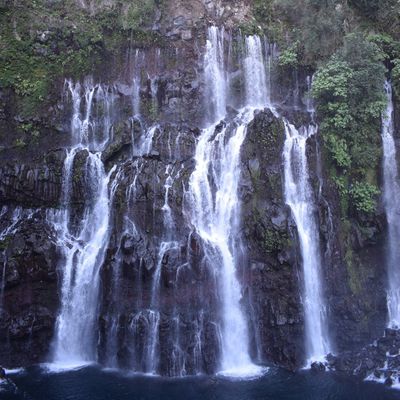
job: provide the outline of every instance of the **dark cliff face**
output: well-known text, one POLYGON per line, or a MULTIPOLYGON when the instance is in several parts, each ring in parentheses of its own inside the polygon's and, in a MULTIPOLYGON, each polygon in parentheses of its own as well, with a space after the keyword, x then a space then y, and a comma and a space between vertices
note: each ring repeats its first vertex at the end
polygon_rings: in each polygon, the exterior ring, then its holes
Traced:
POLYGON ((294 234, 295 228, 290 216, 290 211, 284 202, 283 188, 282 154, 284 138, 284 129, 282 121, 277 120, 270 111, 257 115, 250 126, 242 154, 242 176, 243 182, 242 193, 243 209, 242 213, 243 231, 248 250, 248 259, 243 269, 247 279, 244 284, 248 307, 252 310, 250 323, 254 326, 254 340, 259 352, 260 361, 271 361, 291 368, 300 364, 304 355, 303 320, 300 293, 301 284, 299 278, 300 271, 296 257, 297 239, 294 234))
MULTIPOLYGON (((115 165, 121 166, 123 176, 116 192, 112 216, 112 232, 104 264, 101 268, 101 291, 98 321, 99 332, 98 353, 100 363, 110 359, 110 331, 114 325, 116 332, 115 356, 122 367, 131 368, 133 353, 137 353, 133 366, 140 369, 143 362, 143 344, 148 339, 148 314, 137 315, 150 301, 159 244, 164 236, 163 215, 167 169, 174 177, 169 196, 175 226, 173 234, 180 238, 179 245, 164 254, 160 282, 160 373, 175 376, 178 368, 170 359, 174 332, 184 332, 179 348, 185 355, 186 373, 195 373, 197 363, 207 373, 216 372, 218 362, 218 334, 214 321, 218 319, 218 291, 210 271, 213 265, 204 265, 204 249, 200 238, 189 229, 185 212, 185 192, 194 164, 195 144, 203 125, 204 85, 202 78, 202 55, 205 39, 204 25, 220 14, 210 6, 209 14, 204 13, 205 4, 199 3, 198 20, 192 21, 194 11, 172 5, 166 19, 160 22, 165 41, 161 49, 155 44, 142 49, 143 74, 140 95, 143 119, 148 126, 157 121, 152 151, 144 157, 131 157, 132 131, 141 130, 138 121, 133 121, 129 66, 134 62, 135 49, 125 47, 111 68, 97 68, 94 80, 115 85, 116 99, 113 139, 102 154, 108 172, 115 165), (200 323, 202 327, 201 342, 207 344, 202 360, 197 360, 193 345, 200 323), (137 223, 137 234, 126 233, 123 228, 123 215, 130 215, 137 223), (134 181, 135 189, 128 205, 124 194, 134 181), (156 97, 152 96, 151 77, 156 77, 157 88, 156 97), (133 334, 130 328, 133 318, 139 318, 137 331, 133 334), (203 313, 201 321, 196 317, 200 309, 203 313), (186 268, 189 259, 193 268, 186 268)), ((3 146, 0 155, 0 203, 9 208, 0 221, 4 228, 12 224, 12 210, 19 206, 24 210, 13 231, 1 241, 1 266, 5 270, 3 309, 0 322, 0 363, 12 367, 44 361, 48 357, 60 300, 61 252, 46 213, 61 206, 62 171, 66 148, 70 143, 71 101, 61 97, 64 82, 56 82, 51 108, 31 122, 39 133, 39 138, 30 138, 27 146, 15 146, 16 138, 26 139, 26 133, 16 129, 20 117, 14 107, 12 93, 1 92, 0 126, 3 146)), ((239 265, 239 275, 243 290, 243 301, 251 338, 252 357, 259 362, 271 362, 293 370, 304 364, 304 320, 301 296, 301 259, 295 224, 284 201, 282 155, 284 136, 283 122, 266 109, 258 113, 249 127, 241 154, 241 176, 239 191, 242 204, 240 231, 245 251, 239 265)), ((337 350, 342 351, 366 344, 381 334, 386 320, 383 220, 381 215, 369 220, 357 215, 345 223, 340 220, 339 194, 327 182, 328 169, 315 138, 309 141, 309 155, 313 185, 318 203, 319 228, 324 256, 323 270, 331 332, 337 350)), ((298 125, 309 121, 309 116, 295 108, 306 88, 294 85, 296 81, 305 81, 306 70, 288 79, 275 79, 273 91, 281 112, 298 125)), ((83 168, 87 155, 84 151, 75 160, 73 177, 72 196, 76 218, 80 217, 86 194, 83 168)), ((227 14, 236 15, 224 2, 227 14)))
MULTIPOLYGON (((1 254, 5 291, 3 301, 3 310, 0 325, 1 344, 0 349, 0 356, 4 363, 11 366, 26 365, 41 361, 48 352, 58 307, 58 292, 56 263, 60 255, 57 248, 55 235, 51 228, 47 225, 42 211, 32 211, 28 210, 4 240, 1 254)), ((7 220, 10 215, 3 215, 2 221, 7 220)), ((13 223, 9 220, 9 226, 13 223)))
POLYGON ((347 221, 341 221, 339 197, 333 188, 326 185, 322 190, 322 195, 320 209, 324 237, 326 242, 325 261, 326 280, 331 318, 331 326, 336 335, 336 347, 338 351, 347 350, 371 343, 371 338, 380 337, 387 322, 387 311, 386 294, 387 280, 385 263, 386 253, 385 217, 381 214, 368 219, 355 214, 347 221))

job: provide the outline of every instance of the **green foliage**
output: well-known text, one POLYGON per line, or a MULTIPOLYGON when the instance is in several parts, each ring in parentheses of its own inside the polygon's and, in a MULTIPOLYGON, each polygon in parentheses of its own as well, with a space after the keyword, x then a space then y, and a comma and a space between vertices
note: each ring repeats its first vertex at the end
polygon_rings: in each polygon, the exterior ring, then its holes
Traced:
POLYGON ((286 235, 283 234, 278 231, 271 229, 267 229, 264 233, 264 243, 265 249, 267 253, 271 253, 280 251, 287 247, 289 243, 289 240, 286 235))
POLYGON ((39 138, 40 134, 40 131, 35 127, 33 123, 29 122, 24 122, 26 123, 22 123, 18 124, 18 127, 21 132, 31 136, 31 138, 35 141, 39 138))
POLYGON ((313 83, 313 87, 314 95, 318 98, 336 101, 340 99, 347 100, 349 92, 348 87, 349 83, 352 78, 352 74, 353 72, 347 61, 342 60, 335 56, 332 57, 332 58, 323 68, 319 70, 315 80, 313 83))
POLYGON ((376 203, 375 198, 380 192, 378 188, 374 185, 372 185, 366 182, 355 182, 352 186, 350 190, 350 195, 357 210, 366 213, 372 213, 375 209, 376 203))
POLYGON ((368 40, 376 45, 380 50, 382 59, 389 61, 394 59, 400 56, 400 42, 393 39, 393 37, 388 34, 384 33, 378 34, 372 34, 368 36, 368 40))
POLYGON ((21 0, 17 2, 6 2, 0 9, 0 88, 8 88, 14 91, 16 98, 17 111, 23 117, 29 118, 38 115, 41 109, 46 110, 50 104, 52 92, 57 84, 66 76, 79 78, 94 71, 104 60, 108 60, 131 40, 138 45, 160 43, 157 35, 142 29, 150 23, 159 0, 146 0, 139 2, 116 1, 108 6, 98 6, 95 13, 78 7, 75 0, 68 0, 61 2, 48 2, 44 0, 21 0))
POLYGON ((349 4, 357 10, 364 16, 373 20, 378 21, 387 20, 388 13, 395 13, 396 9, 398 9, 398 0, 349 0, 349 4))
MULTIPOLYGON (((51 31, 45 31, 45 25, 41 19, 55 17, 46 8, 42 1, 30 2, 22 2, 2 10, 0 21, 0 63, 2 67, 0 71, 0 87, 12 88, 16 94, 18 111, 23 117, 31 117, 37 114, 38 110, 41 106, 45 107, 49 99, 48 95, 58 77, 64 75, 79 76, 90 69, 93 65, 93 61, 101 49, 101 35, 99 30, 89 23, 76 21, 77 26, 86 28, 70 30, 59 26, 51 31)), ((53 10, 56 15, 59 10, 53 10)))
POLYGON ((0 240, 0 251, 2 251, 7 250, 8 247, 12 237, 11 235, 7 235, 3 240, 0 240))
POLYGON ((319 60, 326 60, 336 49, 341 44, 344 34, 345 19, 348 10, 340 0, 326 0, 322 1, 310 0, 274 0, 272 9, 273 15, 268 18, 266 30, 268 31, 270 25, 278 25, 273 31, 280 30, 282 35, 279 44, 299 42, 301 46, 301 63, 311 65, 315 64, 319 60), (286 25, 283 27, 279 25, 286 25))
POLYGON ((365 39, 364 35, 356 34, 348 34, 345 39, 343 45, 316 74, 313 87, 313 95, 316 99, 318 115, 321 121, 320 129, 322 134, 324 146, 336 170, 333 178, 342 197, 349 197, 358 211, 369 213, 374 210, 375 203, 376 187, 367 182, 369 171, 377 167, 380 153, 380 116, 386 105, 386 101, 383 91, 383 84, 385 77, 385 69, 382 63, 382 53, 376 44, 365 39))
POLYGON ((299 44, 297 41, 290 46, 281 52, 278 62, 279 65, 285 67, 296 67, 298 64, 298 60, 299 54, 298 56, 299 49, 298 51, 299 44))
POLYGON ((273 14, 273 0, 253 0, 253 6, 254 14, 258 22, 259 21, 265 23, 271 22, 273 14))
POLYGON ((375 32, 376 31, 381 33, 390 35, 398 40, 400 39, 400 4, 398 0, 349 0, 349 4, 364 20, 364 25, 371 30, 371 26, 375 32))
POLYGON ((365 15, 369 17, 374 17, 378 12, 380 8, 380 3, 382 3, 382 0, 349 0, 349 3, 354 7, 365 15))
POLYGON ((326 134, 325 141, 326 145, 330 152, 332 157, 338 166, 344 169, 350 167, 351 163, 351 158, 346 141, 342 138, 338 137, 333 134, 326 134))
POLYGON ((368 36, 368 38, 372 43, 376 44, 381 52, 381 56, 384 61, 391 69, 391 78, 395 93, 400 97, 400 41, 395 39, 390 35, 385 33, 383 34, 376 34, 368 36))
POLYGON ((354 210, 365 213, 373 213, 376 197, 376 186, 378 166, 381 150, 380 128, 381 123, 380 116, 385 106, 386 100, 383 91, 383 84, 386 72, 391 79, 395 95, 400 98, 400 2, 396 0, 275 0, 271 1, 253 0, 253 14, 259 25, 263 27, 269 38, 277 42, 281 50, 281 55, 278 62, 277 75, 281 83, 290 79, 286 69, 304 67, 316 71, 312 93, 315 100, 323 145, 324 156, 330 172, 330 176, 338 190, 343 218, 348 218, 348 212, 354 210))
POLYGON ((127 10, 122 17, 122 25, 123 29, 128 30, 138 30, 143 27, 148 25, 152 22, 155 10, 156 5, 154 0, 143 0, 140 2, 131 2, 128 6, 127 10))
MULTIPOLYGON (((349 204, 348 176, 346 175, 342 175, 338 176, 335 170, 331 170, 333 171, 330 171, 330 177, 334 183, 339 193, 340 206, 341 214, 342 216, 346 217, 348 212, 349 204)), ((346 221, 345 217, 344 221, 346 221)))
POLYGON ((260 27, 256 22, 257 21, 247 21, 244 23, 240 24, 239 29, 242 35, 246 36, 258 34, 256 35, 262 35, 263 33, 262 29, 260 27))
POLYGON ((397 59, 393 60, 392 79, 396 94, 400 97, 400 58, 395 58, 397 59))
POLYGON ((23 148, 27 145, 25 141, 23 139, 17 138, 15 141, 15 147, 19 148, 23 148))

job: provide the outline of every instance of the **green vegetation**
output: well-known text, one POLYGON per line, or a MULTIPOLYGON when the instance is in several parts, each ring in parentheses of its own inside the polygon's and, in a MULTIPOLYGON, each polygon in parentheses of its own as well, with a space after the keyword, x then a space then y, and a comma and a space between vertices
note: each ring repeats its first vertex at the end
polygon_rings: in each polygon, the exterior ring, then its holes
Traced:
POLYGON ((27 145, 25 141, 22 139, 19 138, 15 140, 15 147, 19 148, 23 148, 27 145))
POLYGON ((397 0, 349 0, 349 4, 363 16, 376 23, 387 30, 391 30, 393 33, 397 31, 400 26, 399 21, 396 21, 399 15, 399 5, 397 0))
POLYGON ((373 181, 369 183, 371 170, 377 170, 379 160, 381 144, 380 135, 380 116, 385 107, 386 100, 382 89, 385 75, 385 69, 382 63, 382 55, 379 48, 376 44, 369 41, 361 34, 348 34, 344 40, 344 44, 316 74, 314 79, 313 92, 317 102, 317 111, 321 121, 320 130, 327 153, 335 168, 331 169, 341 196, 349 196, 356 209, 363 212, 370 213, 374 211, 374 199, 379 192, 373 181), (348 176, 345 181, 342 176, 348 176))
POLYGON ((344 35, 346 16, 349 15, 348 8, 340 2, 335 0, 326 0, 322 1, 310 0, 253 0, 253 7, 256 23, 262 26, 270 40, 276 42, 284 52, 292 47, 294 43, 301 43, 297 50, 299 56, 299 60, 302 65, 314 65, 319 60, 327 59, 335 50, 339 46, 344 35))
POLYGON ((375 196, 380 193, 378 189, 375 185, 372 185, 367 182, 357 182, 350 188, 350 195, 357 209, 366 213, 370 213, 374 211, 376 205, 374 200, 375 196))
POLYGON ((154 17, 154 13, 156 6, 155 0, 143 0, 140 2, 132 2, 128 4, 127 11, 122 14, 121 20, 123 29, 139 30, 144 26, 150 25, 154 17))
POLYGON ((288 238, 286 234, 284 233, 280 233, 279 231, 271 229, 266 229, 264 232, 264 246, 267 253, 272 253, 281 251, 287 247, 290 243, 288 238))
POLYGON ((253 6, 254 24, 262 26, 270 40, 278 43, 282 51, 291 46, 296 42, 300 43, 299 53, 301 65, 318 66, 320 62, 327 61, 343 43, 344 37, 348 34, 361 29, 365 32, 383 33, 388 35, 396 40, 400 40, 400 6, 397 0, 301 0, 253 0, 253 6))
POLYGON ((296 42, 295 43, 291 45, 282 51, 279 57, 278 64, 282 67, 295 67, 298 65, 299 59, 299 44, 300 43, 296 42))
POLYGON ((368 40, 377 45, 381 53, 381 58, 391 71, 391 78, 394 89, 398 97, 400 97, 400 40, 396 40, 391 36, 385 33, 378 34, 371 34, 368 36, 368 40))
POLYGON ((159 38, 147 30, 153 19, 157 3, 153 0, 145 0, 141 2, 116 1, 107 6, 94 5, 88 9, 82 9, 75 0, 68 0, 61 2, 48 2, 44 0, 21 0, 12 2, 2 2, 0 8, 0 88, 12 90, 15 95, 18 114, 24 118, 36 117, 42 108, 46 110, 51 103, 52 91, 56 90, 56 84, 66 76, 81 77, 94 71, 115 54, 130 41, 140 44, 152 43, 159 38))

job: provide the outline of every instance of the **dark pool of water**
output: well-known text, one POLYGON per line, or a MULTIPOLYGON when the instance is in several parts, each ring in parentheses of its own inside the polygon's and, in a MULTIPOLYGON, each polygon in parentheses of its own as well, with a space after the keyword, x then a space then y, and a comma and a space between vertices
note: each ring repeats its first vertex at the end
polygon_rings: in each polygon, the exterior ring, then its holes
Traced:
POLYGON ((309 371, 305 371, 294 374, 272 368, 264 377, 249 381, 235 381, 218 378, 205 377, 178 379, 166 379, 138 376, 129 376, 114 372, 106 372, 94 367, 90 367, 81 370, 58 373, 45 373, 37 367, 16 375, 11 375, 12 384, 0 386, 0 400, 164 400, 315 400, 385 400, 400 399, 400 390, 390 389, 380 384, 369 382, 362 382, 330 373, 313 373, 309 371))

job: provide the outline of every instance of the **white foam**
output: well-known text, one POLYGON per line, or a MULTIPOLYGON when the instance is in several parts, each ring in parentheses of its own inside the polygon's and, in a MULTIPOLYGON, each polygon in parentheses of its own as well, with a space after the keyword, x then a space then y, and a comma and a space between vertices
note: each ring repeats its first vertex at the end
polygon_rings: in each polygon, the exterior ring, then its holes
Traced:
POLYGON ((304 370, 308 370, 311 369, 313 363, 320 363, 326 365, 327 363, 326 356, 324 355, 318 355, 320 356, 315 356, 308 359, 306 362, 305 366, 302 368, 300 369, 304 370))
POLYGON ((46 363, 40 364, 41 369, 45 372, 48 373, 60 373, 69 371, 78 370, 86 368, 90 366, 96 365, 96 363, 90 362, 82 362, 60 363, 56 362, 58 363, 46 363))
POLYGON ((217 376, 225 378, 232 380, 253 380, 258 379, 265 375, 269 370, 269 368, 255 365, 251 364, 245 367, 233 368, 217 372, 217 376))
POLYGON ((9 369, 5 369, 4 367, 4 370, 7 376, 8 375, 13 375, 22 373, 26 370, 24 368, 20 367, 21 368, 9 369))

